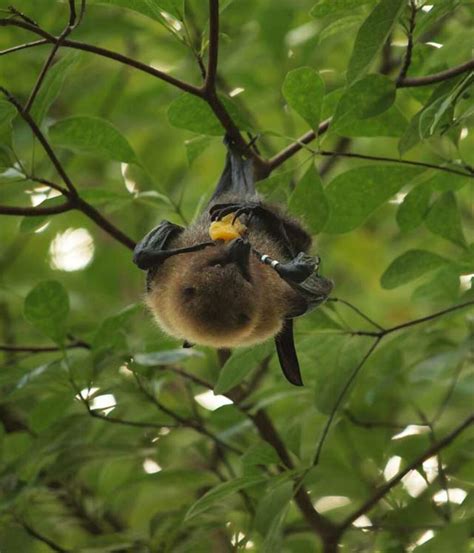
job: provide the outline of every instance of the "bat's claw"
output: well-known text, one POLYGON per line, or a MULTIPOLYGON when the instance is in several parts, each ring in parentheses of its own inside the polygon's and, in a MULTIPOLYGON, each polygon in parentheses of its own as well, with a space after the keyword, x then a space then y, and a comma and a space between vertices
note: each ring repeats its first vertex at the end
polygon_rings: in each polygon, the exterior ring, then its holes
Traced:
POLYGON ((234 213, 233 223, 242 215, 247 215, 250 219, 256 210, 258 210, 260 206, 258 202, 248 202, 244 203, 232 203, 216 204, 211 207, 209 211, 211 219, 211 221, 216 221, 220 220, 227 215, 231 213, 234 213))

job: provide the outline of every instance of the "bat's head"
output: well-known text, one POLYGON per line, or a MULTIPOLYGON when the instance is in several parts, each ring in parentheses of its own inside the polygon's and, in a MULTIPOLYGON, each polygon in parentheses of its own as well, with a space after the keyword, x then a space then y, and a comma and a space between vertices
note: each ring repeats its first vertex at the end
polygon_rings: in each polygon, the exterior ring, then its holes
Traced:
POLYGON ((275 276, 251 254, 249 243, 239 238, 229 242, 218 242, 215 247, 176 257, 167 261, 168 267, 165 273, 156 280, 149 295, 148 303, 154 313, 159 324, 172 335, 194 343, 216 347, 232 347, 261 342, 277 333, 281 327, 283 310, 276 306, 271 293, 274 289, 271 281, 275 276))

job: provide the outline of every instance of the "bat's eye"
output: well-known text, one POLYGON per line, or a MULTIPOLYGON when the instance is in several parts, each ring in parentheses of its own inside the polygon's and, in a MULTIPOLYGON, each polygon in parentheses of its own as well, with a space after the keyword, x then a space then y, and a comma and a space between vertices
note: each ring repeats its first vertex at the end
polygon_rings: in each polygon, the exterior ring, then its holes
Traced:
POLYGON ((217 267, 218 268, 222 267, 222 261, 218 259, 213 259, 209 264, 209 266, 213 267, 217 267))
POLYGON ((237 318, 239 324, 243 324, 242 325, 247 323, 250 321, 250 317, 245 313, 240 313, 237 318))
POLYGON ((195 296, 196 291, 197 290, 193 287, 187 287, 183 289, 183 295, 185 299, 190 299, 195 296))

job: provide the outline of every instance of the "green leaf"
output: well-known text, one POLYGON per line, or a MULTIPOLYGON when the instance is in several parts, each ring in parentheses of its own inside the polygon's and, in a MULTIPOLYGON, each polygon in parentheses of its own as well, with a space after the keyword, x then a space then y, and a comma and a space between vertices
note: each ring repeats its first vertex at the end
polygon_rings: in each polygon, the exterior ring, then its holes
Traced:
POLYGON ((312 234, 318 234, 324 227, 329 215, 329 208, 320 177, 314 166, 311 162, 311 166, 297 185, 289 200, 289 210, 297 216, 302 218, 309 228, 312 234))
POLYGON ((429 302, 432 306, 436 301, 441 305, 445 305, 449 303, 454 303, 458 299, 460 284, 458 271, 455 266, 447 265, 440 268, 428 282, 424 283, 415 290, 412 296, 414 300, 419 300, 429 302))
POLYGON ((409 250, 398 257, 392 262, 383 274, 381 278, 381 284, 384 289, 392 289, 414 280, 428 272, 432 271, 444 265, 449 263, 449 260, 429 251, 423 250, 409 250))
POLYGON ((140 353, 134 354, 133 359, 139 364, 145 366, 150 366, 171 365, 179 363, 193 357, 205 357, 199 350, 181 348, 181 349, 140 353))
POLYGON ((302 67, 293 70, 288 73, 285 78, 282 89, 283 95, 289 106, 295 110, 313 129, 317 129, 320 121, 322 105, 325 89, 324 82, 317 71, 309 67, 302 67))
POLYGON ((435 175, 431 177, 427 183, 431 186, 433 190, 441 192, 454 191, 460 190, 462 188, 467 185, 472 185, 473 181, 471 176, 464 176, 456 174, 439 171, 435 175))
POLYGON ((157 4, 160 8, 177 18, 177 19, 182 20, 184 15, 184 0, 146 0, 147 6, 153 6, 157 4))
POLYGON ((366 3, 370 2, 372 0, 319 0, 315 6, 310 10, 310 15, 315 18, 322 17, 333 14, 337 12, 347 11, 351 11, 366 3))
MULTIPOLYGON (((404 116, 394 104, 396 96, 396 90, 393 81, 385 76, 373 74, 365 77, 343 91, 337 90, 333 92, 332 102, 337 102, 333 120, 331 124, 331 131, 343 136, 355 137, 360 136, 400 136, 406 128, 407 122, 404 116)), ((326 104, 323 111, 327 112, 326 104)))
POLYGON ((386 76, 373 74, 366 76, 347 89, 341 98, 337 106, 335 115, 331 125, 333 130, 337 132, 351 124, 353 125, 358 120, 376 116, 389 109, 395 101, 396 93, 394 82, 386 76))
POLYGON ((459 79, 450 79, 439 84, 434 90, 425 104, 422 109, 417 112, 411 119, 409 124, 399 142, 398 147, 400 155, 403 155, 415 146, 425 137, 425 132, 427 137, 430 135, 430 131, 437 116, 438 110, 438 105, 440 108, 444 101, 452 95, 453 91, 459 83, 459 79))
POLYGON ((188 165, 191 166, 196 159, 204 152, 211 143, 211 139, 207 136, 199 136, 192 139, 185 141, 186 155, 187 155, 188 165))
MULTIPOLYGON (((51 217, 51 215, 42 215, 38 216, 26 216, 21 219, 19 230, 22 233, 29 233, 34 232, 44 225, 51 217)), ((37 207, 53 207, 65 203, 65 199, 63 195, 47 199, 41 202, 37 207)))
MULTIPOLYGON (((206 101, 199 97, 186 93, 173 100, 168 109, 168 117, 170 124, 178 128, 186 129, 199 134, 214 136, 221 136, 224 132, 224 128, 206 101)), ((221 101, 233 120, 240 129, 247 130, 250 128, 248 121, 246 121, 233 102, 224 96, 220 96, 221 101)))
POLYGON ((442 553, 450 551, 460 553, 469 553, 472 545, 472 536, 470 529, 469 521, 463 522, 452 523, 442 528, 433 538, 414 549, 412 553, 442 553))
POLYGON ((94 3, 109 5, 113 5, 134 11, 161 23, 165 22, 161 12, 165 11, 172 15, 178 19, 181 19, 183 15, 183 0, 103 0, 98 0, 94 3))
POLYGON ((41 88, 32 106, 31 115, 34 121, 40 126, 50 107, 61 92, 64 81, 69 73, 74 69, 81 55, 79 52, 67 52, 64 56, 49 69, 44 80, 41 88))
POLYGON ((215 394, 223 394, 239 384, 264 358, 273 353, 274 348, 272 342, 268 342, 264 344, 249 348, 238 349, 234 351, 221 370, 214 391, 215 394))
POLYGON ((24 315, 27 321, 58 343, 62 343, 66 332, 65 325, 69 311, 69 301, 67 293, 63 286, 59 282, 50 280, 39 283, 27 296, 24 303, 24 315))
POLYGON ((414 187, 405 197, 403 201, 400 205, 397 211, 396 217, 399 228, 403 231, 409 231, 418 227, 423 221, 429 209, 429 204, 432 192, 431 186, 426 182, 414 187))
POLYGON ((94 336, 92 342, 92 347, 94 352, 96 364, 105 357, 112 355, 110 353, 121 354, 127 351, 126 332, 126 327, 130 320, 139 309, 139 304, 133 304, 124 308, 117 314, 106 318, 99 327, 94 336))
POLYGON ((347 73, 347 80, 349 84, 361 78, 367 71, 386 41, 401 11, 406 5, 405 0, 381 0, 375 7, 360 28, 356 38, 347 73))
POLYGON ((371 213, 422 172, 419 168, 394 165, 372 165, 353 169, 339 175, 332 180, 326 189, 326 196, 329 202, 330 212, 328 222, 324 229, 325 232, 336 233, 344 233, 360 226, 368 217, 371 213))
POLYGON ((320 44, 324 41, 333 36, 343 32, 347 33, 353 27, 360 24, 364 18, 358 15, 350 15, 348 16, 339 18, 332 22, 328 25, 324 27, 318 35, 318 43, 320 44))
POLYGON ((0 128, 5 125, 9 125, 16 116, 17 112, 16 108, 7 100, 0 96, 0 128))
POLYGON ((207 511, 217 503, 233 495, 239 491, 259 484, 265 481, 265 476, 248 476, 235 479, 231 481, 220 484, 209 491, 192 505, 186 514, 185 521, 187 521, 207 511))
POLYGON ((405 117, 397 106, 394 105, 382 114, 378 116, 364 119, 348 119, 339 122, 338 127, 337 134, 341 136, 351 137, 400 137, 404 132, 407 126, 407 121, 405 117))
POLYGON ((265 493, 258 504, 255 516, 255 526, 257 530, 262 536, 266 536, 272 528, 274 532, 277 529, 271 525, 276 519, 282 519, 288 508, 293 495, 293 487, 294 485, 292 481, 285 481, 272 488, 265 493))
POLYGON ((267 443, 263 442, 261 443, 255 444, 248 449, 241 457, 241 461, 245 466, 263 465, 265 466, 278 463, 280 462, 278 455, 273 447, 267 443))
POLYGON ((461 219, 454 192, 445 192, 434 202, 429 211, 425 221, 426 226, 431 232, 440 236, 464 248, 467 246, 462 227, 461 219))
POLYGON ((14 162, 14 158, 12 155, 12 127, 11 123, 17 113, 16 108, 8 101, 0 95, 0 168, 8 168, 13 166, 14 162))
POLYGON ((403 134, 400 138, 398 146, 399 153, 401 157, 402 156, 411 149, 418 144, 420 140, 419 128, 420 122, 420 118, 423 110, 414 115, 411 119, 408 125, 403 134))
POLYGON ((125 137, 109 122, 99 117, 85 116, 76 116, 61 120, 49 127, 49 134, 54 144, 76 151, 89 153, 107 159, 120 161, 128 163, 139 163, 136 155, 125 137))

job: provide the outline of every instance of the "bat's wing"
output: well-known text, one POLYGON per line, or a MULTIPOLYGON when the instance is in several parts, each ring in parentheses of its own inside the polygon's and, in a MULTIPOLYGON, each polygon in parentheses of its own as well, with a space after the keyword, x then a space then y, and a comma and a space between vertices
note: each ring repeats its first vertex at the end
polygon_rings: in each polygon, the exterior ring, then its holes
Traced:
POLYGON ((307 307, 305 312, 309 311, 326 301, 334 286, 333 281, 323 277, 314 272, 301 283, 296 283, 288 282, 295 290, 297 290, 307 303, 307 307))
POLYGON ((288 381, 294 385, 299 386, 303 386, 303 382, 302 379, 294 342, 293 329, 293 323, 292 319, 286 319, 282 331, 274 338, 280 364, 283 372, 288 381))
POLYGON ((252 159, 245 159, 236 151, 229 137, 225 136, 224 143, 227 147, 227 154, 225 167, 209 203, 214 204, 221 196, 230 195, 243 198, 256 196, 255 180, 252 159))
POLYGON ((180 234, 185 229, 164 219, 160 224, 149 232, 135 247, 133 261, 141 270, 148 270, 156 266, 169 256, 169 252, 166 248, 169 244, 170 240, 180 234))

